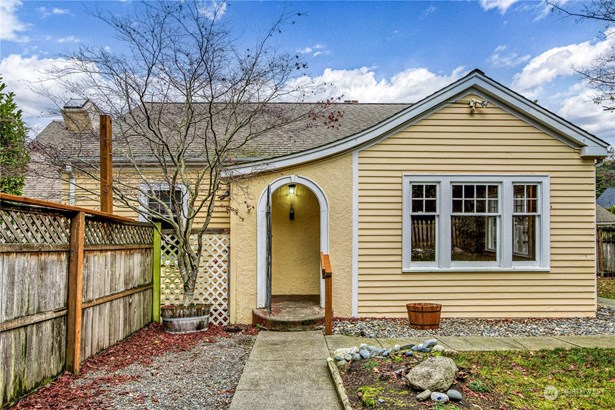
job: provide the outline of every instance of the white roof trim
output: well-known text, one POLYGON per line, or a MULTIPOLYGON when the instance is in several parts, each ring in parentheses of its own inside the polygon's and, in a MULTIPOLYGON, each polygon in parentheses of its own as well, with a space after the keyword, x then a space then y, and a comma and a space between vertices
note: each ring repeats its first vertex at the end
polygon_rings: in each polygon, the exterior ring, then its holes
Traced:
POLYGON ((581 148, 580 156, 586 158, 599 158, 608 156, 607 143, 569 122, 561 118, 491 79, 478 70, 475 70, 468 75, 431 95, 373 127, 353 135, 319 147, 281 157, 230 167, 225 170, 224 176, 239 176, 293 166, 333 156, 360 147, 373 141, 386 137, 420 117, 424 116, 453 100, 461 94, 467 94, 468 90, 473 89, 491 98, 520 112, 531 121, 562 136, 561 140, 576 149, 581 148))

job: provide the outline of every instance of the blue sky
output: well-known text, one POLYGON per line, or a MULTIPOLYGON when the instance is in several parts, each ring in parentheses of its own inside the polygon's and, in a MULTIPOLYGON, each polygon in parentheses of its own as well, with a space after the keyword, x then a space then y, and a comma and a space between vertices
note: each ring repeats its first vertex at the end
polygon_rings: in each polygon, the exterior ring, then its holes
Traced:
MULTIPOLYGON (((413 102, 450 83, 474 68, 480 68, 489 76, 610 142, 615 145, 615 114, 606 112, 591 102, 592 92, 575 73, 572 67, 585 67, 610 47, 615 47, 615 35, 601 36, 607 27, 597 22, 580 22, 551 11, 542 1, 483 0, 456 2, 436 1, 360 2, 338 1, 296 2, 238 1, 225 3, 222 19, 246 40, 266 27, 283 11, 299 11, 304 15, 275 39, 277 47, 302 53, 309 65, 308 76, 335 84, 329 93, 364 102, 413 102)), ((0 7, 0 72, 24 110, 27 122, 36 130, 48 123, 50 103, 31 90, 47 67, 62 61, 62 55, 82 45, 94 45, 116 49, 120 47, 107 27, 87 13, 87 9, 98 8, 117 14, 128 12, 136 5, 131 1, 36 1, 2 0, 0 7)), ((584 3, 568 1, 563 6, 573 9, 580 9, 584 3)))

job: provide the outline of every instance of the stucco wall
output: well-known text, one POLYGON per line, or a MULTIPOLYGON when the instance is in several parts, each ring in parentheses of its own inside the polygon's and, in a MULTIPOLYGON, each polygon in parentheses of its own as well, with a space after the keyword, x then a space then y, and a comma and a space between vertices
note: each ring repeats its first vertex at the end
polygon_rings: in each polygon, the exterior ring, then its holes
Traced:
POLYGON ((307 188, 298 184, 295 189, 295 194, 289 195, 288 186, 281 187, 272 194, 272 295, 319 295, 320 291, 319 277, 320 273, 320 209, 317 197, 307 188), (291 204, 294 210, 295 219, 290 221, 289 213, 291 204))
POLYGON ((330 209, 329 248, 333 270, 333 306, 335 316, 351 316, 352 286, 352 161, 351 153, 330 159, 259 176, 244 180, 232 182, 231 191, 231 205, 233 209, 231 213, 231 322, 236 323, 251 323, 251 311, 257 304, 257 211, 258 199, 269 183, 285 175, 299 175, 310 179, 320 186, 327 197, 330 209))

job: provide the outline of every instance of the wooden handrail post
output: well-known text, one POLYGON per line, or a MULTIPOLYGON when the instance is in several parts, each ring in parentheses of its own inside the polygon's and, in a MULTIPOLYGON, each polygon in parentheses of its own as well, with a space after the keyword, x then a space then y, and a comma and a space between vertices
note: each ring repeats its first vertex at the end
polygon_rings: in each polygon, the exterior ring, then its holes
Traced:
POLYGON ((157 223, 153 233, 153 262, 152 260, 153 273, 152 277, 153 283, 153 299, 152 303, 153 309, 153 321, 160 322, 161 285, 161 236, 160 231, 161 227, 161 223, 157 223))
POLYGON ((68 297, 67 320, 66 363, 66 368, 73 373, 78 373, 80 369, 81 337, 82 311, 83 281, 84 247, 85 212, 78 212, 71 218, 70 239, 70 257, 68 277, 68 297))
POLYGON ((333 316, 332 301, 332 271, 330 259, 330 256, 321 252, 321 264, 322 276, 325 281, 325 335, 332 335, 332 320, 333 316))
POLYGON ((99 123, 100 127, 100 191, 101 211, 111 214, 113 213, 113 202, 112 179, 112 121, 110 115, 100 115, 99 123))

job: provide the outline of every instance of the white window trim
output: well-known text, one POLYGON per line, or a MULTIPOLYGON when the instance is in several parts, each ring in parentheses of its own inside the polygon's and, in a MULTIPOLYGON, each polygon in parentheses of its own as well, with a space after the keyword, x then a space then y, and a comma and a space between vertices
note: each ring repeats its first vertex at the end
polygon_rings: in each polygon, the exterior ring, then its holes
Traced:
MULTIPOLYGON (((139 187, 140 191, 139 202, 139 208, 140 210, 138 220, 142 222, 148 222, 144 215, 147 211, 149 201, 146 192, 149 191, 155 191, 170 190, 171 186, 167 183, 153 183, 149 184, 145 183, 141 183, 139 187)), ((182 213, 178 216, 181 218, 185 217, 188 213, 188 191, 186 186, 182 184, 179 184, 174 187, 182 191, 183 204, 182 205, 182 213)))
POLYGON ((403 174, 402 203, 402 272, 495 272, 518 271, 550 271, 550 179, 548 175, 486 175, 466 174, 462 175, 440 174, 403 174), (496 183, 500 185, 499 201, 500 209, 500 228, 497 243, 498 260, 497 265, 492 263, 458 262, 451 263, 450 258, 451 251, 450 232, 451 198, 450 186, 453 182, 464 183, 496 183), (410 183, 429 183, 438 185, 438 209, 439 219, 437 237, 436 262, 411 262, 411 196, 410 183), (513 261, 512 248, 513 184, 539 184, 538 207, 541 221, 537 225, 537 233, 536 250, 537 260, 533 262, 513 261), (509 246, 502 246, 505 242, 509 246))

